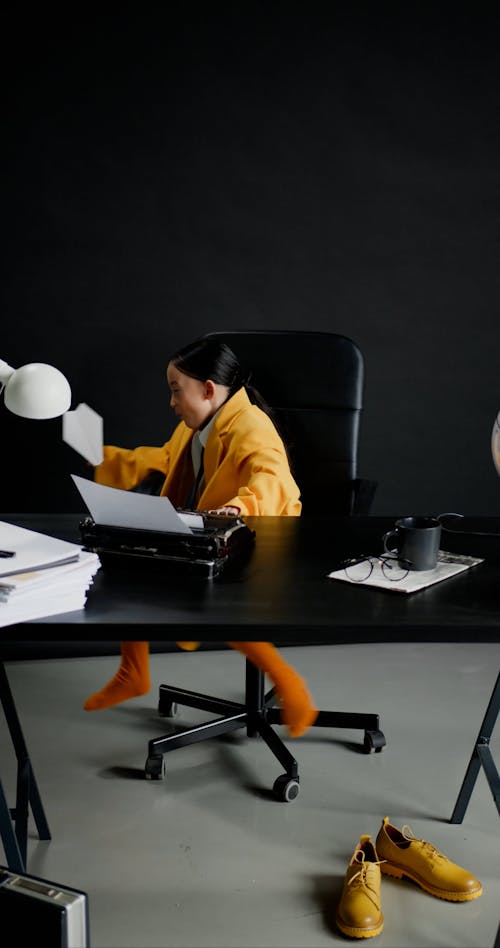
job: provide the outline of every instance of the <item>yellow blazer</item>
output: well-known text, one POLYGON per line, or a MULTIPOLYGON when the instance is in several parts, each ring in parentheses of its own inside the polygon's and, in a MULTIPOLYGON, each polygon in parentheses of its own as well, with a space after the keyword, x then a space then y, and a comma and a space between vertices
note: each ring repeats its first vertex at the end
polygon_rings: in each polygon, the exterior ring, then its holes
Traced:
MULTIPOLYGON (((264 515, 271 516, 278 515, 299 516, 301 511, 300 491, 291 474, 284 445, 273 423, 266 413, 250 402, 245 389, 241 388, 225 403, 214 421, 204 452, 204 466, 205 484, 197 505, 198 509, 205 510, 230 505, 238 507, 244 516, 264 515)), ((169 440, 161 447, 138 447, 133 450, 105 445, 103 462, 95 470, 95 480, 99 483, 123 489, 131 489, 143 481, 146 476, 157 470, 166 476, 160 495, 167 495, 175 507, 183 507, 194 477, 190 447, 193 431, 180 421, 169 440)))

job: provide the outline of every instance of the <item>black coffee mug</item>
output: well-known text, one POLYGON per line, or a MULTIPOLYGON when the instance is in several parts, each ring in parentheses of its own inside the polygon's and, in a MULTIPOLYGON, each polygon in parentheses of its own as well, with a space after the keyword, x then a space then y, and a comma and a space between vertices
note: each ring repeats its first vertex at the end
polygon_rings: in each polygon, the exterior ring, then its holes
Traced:
POLYGON ((437 564, 441 535, 441 524, 436 518, 427 516, 409 516, 397 520, 393 529, 384 534, 383 539, 385 553, 397 554, 399 561, 406 561, 405 565, 412 570, 419 571, 434 569, 437 564))

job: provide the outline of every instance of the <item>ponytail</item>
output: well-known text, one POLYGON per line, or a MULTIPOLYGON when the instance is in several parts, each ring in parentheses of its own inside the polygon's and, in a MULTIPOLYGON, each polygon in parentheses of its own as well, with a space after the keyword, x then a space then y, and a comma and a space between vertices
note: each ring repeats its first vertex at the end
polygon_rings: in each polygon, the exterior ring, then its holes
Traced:
POLYGON ((274 412, 257 389, 252 385, 252 372, 245 369, 240 363, 237 356, 230 347, 220 340, 208 337, 201 338, 177 351, 169 360, 180 371, 189 376, 204 382, 209 379, 228 388, 228 398, 232 397, 239 389, 244 388, 251 403, 255 405, 265 413, 271 420, 283 442, 289 463, 290 459, 285 441, 274 416, 274 412))

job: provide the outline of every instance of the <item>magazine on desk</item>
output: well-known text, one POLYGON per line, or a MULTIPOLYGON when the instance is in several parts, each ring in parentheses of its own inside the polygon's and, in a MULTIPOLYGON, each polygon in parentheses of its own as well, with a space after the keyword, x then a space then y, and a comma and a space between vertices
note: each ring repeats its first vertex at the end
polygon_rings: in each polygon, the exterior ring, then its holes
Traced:
POLYGON ((438 563, 434 569, 425 571, 409 571, 405 577, 396 581, 389 580, 384 576, 379 562, 374 557, 372 574, 366 579, 360 581, 349 577, 343 567, 328 574, 328 578, 330 578, 358 586, 368 586, 385 589, 402 594, 409 594, 443 581, 483 562, 482 558, 452 553, 440 550, 438 556, 438 563))
POLYGON ((98 554, 83 550, 81 545, 17 526, 5 521, 0 521, 0 628, 45 617, 83 609, 87 598, 87 593, 100 566, 98 554))

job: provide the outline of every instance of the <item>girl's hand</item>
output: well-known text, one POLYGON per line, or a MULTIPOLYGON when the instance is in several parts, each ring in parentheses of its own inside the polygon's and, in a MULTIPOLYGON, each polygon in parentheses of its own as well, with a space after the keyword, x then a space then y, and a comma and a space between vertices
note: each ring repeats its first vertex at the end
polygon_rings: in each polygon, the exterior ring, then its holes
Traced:
POLYGON ((226 515, 237 516, 240 512, 240 508, 233 506, 223 506, 218 508, 209 510, 207 512, 212 515, 226 515))

